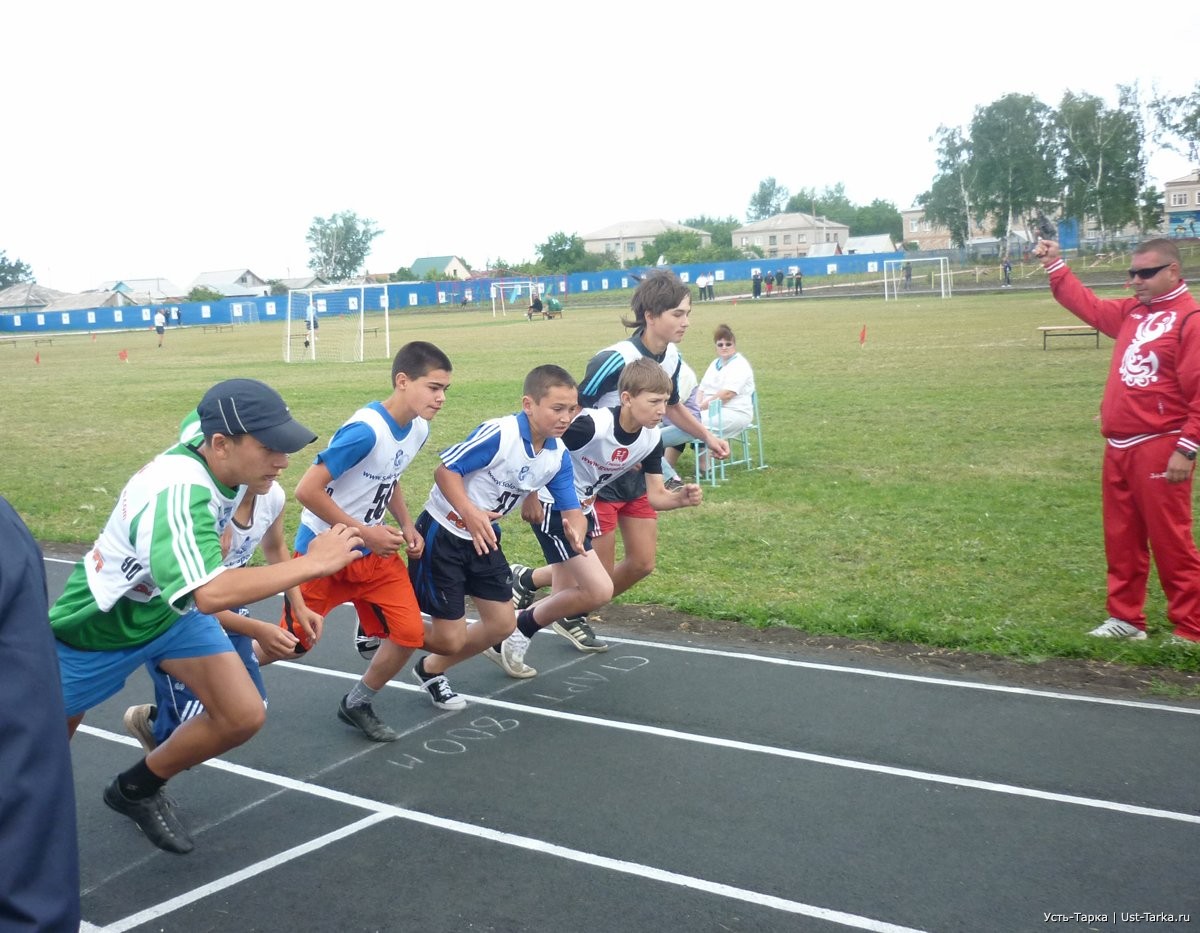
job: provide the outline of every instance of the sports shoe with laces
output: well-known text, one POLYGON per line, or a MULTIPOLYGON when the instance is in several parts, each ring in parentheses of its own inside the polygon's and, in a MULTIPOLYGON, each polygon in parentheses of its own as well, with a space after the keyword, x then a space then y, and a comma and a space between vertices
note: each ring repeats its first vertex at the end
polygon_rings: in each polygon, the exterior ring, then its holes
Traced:
POLYGON ((370 660, 374 655, 380 646, 381 640, 378 636, 371 636, 366 634, 359 622, 354 638, 354 644, 357 651, 364 660, 370 660))
POLYGON ((523 659, 531 640, 517 629, 500 644, 498 651, 496 646, 490 647, 483 654, 498 665, 508 676, 518 679, 530 678, 536 675, 538 671, 524 663, 523 659))
POLYGON ((157 742, 155 737, 153 723, 156 713, 156 707, 152 704, 146 704, 128 707, 123 716, 123 723, 127 732, 138 740, 146 752, 151 752, 156 748, 157 742))
POLYGON ((533 586, 527 587, 522 582, 522 576, 531 570, 528 567, 518 563, 510 564, 510 572, 512 576, 512 600, 514 607, 518 612, 529 607, 534 601, 538 588, 533 586))
POLYGON ((1193 650, 1200 651, 1200 641, 1191 640, 1177 634, 1173 634, 1166 639, 1166 644, 1193 650))
POLYGON ((583 616, 576 616, 554 621, 551 626, 554 631, 570 641, 579 650, 583 652, 601 652, 608 651, 610 647, 607 643, 597 638, 583 616))
POLYGON ((130 800, 121 792, 118 779, 114 778, 106 788, 103 795, 104 802, 112 809, 131 818, 149 841, 160 849, 177 854, 185 854, 193 850, 194 844, 189 834, 174 813, 174 803, 161 787, 153 796, 138 800, 130 800))
POLYGON ((379 719, 370 704, 351 708, 346 705, 348 694, 340 701, 337 715, 340 720, 359 729, 369 740, 377 742, 390 742, 395 741, 399 738, 398 734, 379 719))
POLYGON ((1100 625, 1086 634, 1091 636, 1109 638, 1121 638, 1133 640, 1145 640, 1147 636, 1145 631, 1125 621, 1111 617, 1100 625))
POLYGON ((429 675, 425 673, 423 657, 412 669, 413 676, 417 683, 424 687, 435 707, 450 710, 456 710, 465 708, 467 704, 463 698, 453 691, 445 675, 429 675))

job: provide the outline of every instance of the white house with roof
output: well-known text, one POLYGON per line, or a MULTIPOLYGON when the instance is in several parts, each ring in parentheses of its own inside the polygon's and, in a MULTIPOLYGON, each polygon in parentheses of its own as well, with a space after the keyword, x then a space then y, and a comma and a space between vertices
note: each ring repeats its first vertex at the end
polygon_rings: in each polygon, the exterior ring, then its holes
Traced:
POLYGON ((781 257, 797 257, 813 255, 813 247, 821 244, 826 256, 842 251, 849 237, 849 226, 817 216, 800 212, 778 214, 735 229, 732 234, 732 243, 734 247, 747 251, 756 246, 766 258, 781 257))
POLYGON ((598 254, 611 253, 618 258, 622 265, 645 258, 645 252, 658 235, 671 231, 699 234, 702 246, 711 246, 712 235, 707 231, 662 219, 650 219, 619 222, 581 236, 586 252, 598 254))
POLYGON ((445 256, 423 257, 415 259, 410 268, 415 280, 424 280, 432 271, 437 277, 448 280, 456 279, 464 280, 470 276, 470 271, 465 264, 459 257, 452 255, 445 256))
POLYGON ((188 291, 198 287, 206 288, 219 293, 225 297, 257 297, 269 295, 270 284, 248 269, 233 269, 201 273, 193 280, 188 291))
POLYGON ((152 278, 133 278, 108 281, 101 284, 98 291, 117 292, 127 296, 139 296, 134 301, 164 302, 182 300, 188 293, 166 277, 154 277, 152 278))

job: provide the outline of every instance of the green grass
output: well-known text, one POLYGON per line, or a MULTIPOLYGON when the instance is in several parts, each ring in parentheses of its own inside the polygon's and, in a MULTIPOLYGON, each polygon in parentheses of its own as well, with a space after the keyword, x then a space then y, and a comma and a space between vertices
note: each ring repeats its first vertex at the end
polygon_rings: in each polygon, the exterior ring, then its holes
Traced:
MULTIPOLYGON (((1197 659, 1154 638, 1139 645, 1089 639, 1082 632, 1104 618, 1104 562, 1100 526, 1098 405, 1109 357, 1109 343, 1061 340, 1044 352, 1036 326, 1073 320, 1042 290, 938 299, 919 296, 885 304, 881 298, 697 304, 683 352, 698 371, 711 359, 711 328, 729 322, 756 371, 770 468, 707 490, 703 507, 662 516, 658 571, 622 600, 658 604, 709 617, 794 626, 810 632, 968 649, 1027 659, 1085 657, 1182 669, 1200 669, 1197 659)), ((382 358, 362 364, 283 364, 280 326, 266 323, 217 334, 169 330, 166 349, 157 351, 153 331, 54 338, 35 366, 33 346, 1 346, 0 487, 42 541, 88 543, 97 534, 128 475, 172 440, 179 420, 214 381, 236 375, 258 377, 278 387, 300 419, 326 439, 357 406, 387 393, 389 364, 382 358)), ((494 320, 488 311, 400 314, 393 322, 393 349, 405 339, 432 339, 455 361, 455 382, 426 449, 404 478, 403 487, 414 513, 425 500, 437 450, 459 439, 482 419, 517 409, 523 375, 538 362, 557 362, 579 376, 593 352, 622 336, 621 306, 585 307, 576 296, 560 321, 528 323, 520 314, 494 320)), ((511 559, 531 562, 538 553, 531 533, 510 517, 504 548, 511 559)), ((1168 634, 1161 594, 1153 584, 1148 608, 1151 635, 1168 634)), ((295 458, 284 483, 290 492, 316 448, 295 458)), ((291 501, 288 514, 290 536, 299 512, 291 501)))

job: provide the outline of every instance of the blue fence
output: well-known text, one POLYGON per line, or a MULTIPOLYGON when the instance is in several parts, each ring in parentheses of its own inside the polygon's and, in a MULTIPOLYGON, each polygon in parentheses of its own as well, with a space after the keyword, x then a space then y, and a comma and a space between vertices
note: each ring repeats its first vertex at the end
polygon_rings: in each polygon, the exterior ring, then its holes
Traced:
MULTIPOLYGON (((0 315, 0 334, 34 334, 46 332, 80 332, 150 328, 157 310, 166 310, 170 324, 187 326, 243 324, 286 320, 288 309, 287 295, 254 298, 238 297, 209 302, 190 302, 52 311, 29 311, 0 315)), ((321 298, 329 304, 318 308, 317 313, 357 311, 357 301, 362 300, 366 311, 418 309, 492 304, 493 288, 504 288, 503 280, 474 279, 465 281, 427 282, 348 287, 336 293, 323 293, 321 298)), ((699 275, 714 276, 717 282, 746 281, 749 291, 749 280, 756 269, 765 277, 779 271, 789 277, 798 269, 806 280, 845 274, 882 273, 884 260, 904 258, 903 252, 804 258, 741 260, 702 264, 675 265, 671 268, 684 280, 693 284, 699 275)), ((557 296, 583 295, 635 288, 638 277, 653 267, 638 267, 597 272, 531 277, 549 294, 557 296)), ((506 304, 526 303, 529 295, 505 292, 506 304)), ((303 318, 308 308, 293 309, 293 315, 303 318)))

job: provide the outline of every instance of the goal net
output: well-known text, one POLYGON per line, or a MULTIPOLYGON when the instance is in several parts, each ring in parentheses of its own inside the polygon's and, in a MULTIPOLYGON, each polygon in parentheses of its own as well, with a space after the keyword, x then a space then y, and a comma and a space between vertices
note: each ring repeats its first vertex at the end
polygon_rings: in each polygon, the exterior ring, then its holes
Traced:
POLYGON ((490 286, 493 316, 497 316, 497 310, 502 315, 506 315, 509 307, 522 313, 527 310, 534 294, 543 295, 545 286, 530 279, 497 279, 490 286))
POLYGON ((361 362, 366 359, 391 358, 390 318, 386 285, 361 285, 357 286, 333 286, 289 291, 283 346, 284 362, 304 361, 361 362))
POLYGON ((949 268, 949 261, 947 257, 884 260, 883 267, 884 294, 885 300, 896 300, 909 295, 938 295, 944 299, 951 297, 953 280, 949 268))

